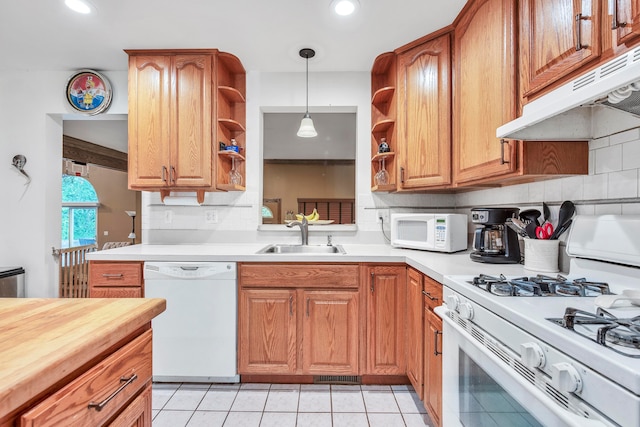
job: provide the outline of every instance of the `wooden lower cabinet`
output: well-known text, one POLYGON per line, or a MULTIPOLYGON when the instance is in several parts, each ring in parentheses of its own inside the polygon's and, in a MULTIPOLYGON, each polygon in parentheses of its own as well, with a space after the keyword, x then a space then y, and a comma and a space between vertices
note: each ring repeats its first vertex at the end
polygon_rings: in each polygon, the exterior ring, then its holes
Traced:
POLYGON ((301 291, 303 297, 302 301, 304 312, 302 322, 303 326, 302 353, 302 369, 304 373, 319 375, 337 374, 341 375, 354 375, 358 373, 358 299, 359 293, 355 291, 306 291, 301 291))
POLYGON ((101 261, 90 261, 89 266, 89 298, 140 298, 144 296, 143 272, 143 263, 139 262, 111 261, 107 262, 101 261))
POLYGON ((355 375, 359 374, 359 339, 360 297, 357 265, 270 264, 241 264, 239 268, 240 295, 239 302, 239 358, 238 369, 240 374, 355 375))
POLYGON ((150 408, 152 407, 152 388, 150 383, 139 396, 113 421, 108 425, 111 427, 146 427, 152 425, 152 416, 150 408))
POLYGON ((151 427, 152 331, 149 329, 131 340, 105 358, 97 362, 68 384, 60 386, 58 390, 23 413, 19 419, 19 427, 74 426, 128 426, 151 427))
POLYGON ((395 375, 404 375, 406 370, 404 345, 405 335, 405 309, 406 265, 366 265, 362 275, 363 284, 362 291, 366 292, 367 308, 366 324, 367 332, 367 359, 366 374, 395 375))
POLYGON ((423 374, 424 352, 423 337, 424 339, 423 326, 423 275, 418 271, 412 268, 408 268, 407 272, 406 297, 406 370, 409 380, 421 401, 424 395, 424 381, 423 374))
POLYGON ((441 426, 442 415, 442 319, 435 314, 429 306, 425 303, 424 316, 424 389, 423 403, 431 419, 437 426, 441 426))
POLYGON ((239 370, 240 374, 254 373, 291 374, 297 372, 297 302, 295 290, 281 289, 244 289, 240 291, 239 306, 239 370))

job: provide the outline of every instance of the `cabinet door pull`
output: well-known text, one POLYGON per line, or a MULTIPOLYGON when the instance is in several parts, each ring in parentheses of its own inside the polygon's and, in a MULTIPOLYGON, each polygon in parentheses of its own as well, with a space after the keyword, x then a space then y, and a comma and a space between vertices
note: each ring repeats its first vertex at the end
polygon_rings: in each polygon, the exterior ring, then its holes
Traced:
POLYGON ((171 183, 174 184, 176 183, 176 170, 174 166, 171 166, 171 170, 170 177, 171 183))
POLYGON ((626 22, 618 22, 619 13, 618 6, 618 0, 613 0, 612 21, 612 25, 611 29, 614 30, 626 26, 626 22))
POLYGON ((404 183, 404 167, 401 167, 400 170, 400 181, 403 185, 404 183))
POLYGON ((442 333, 441 331, 435 330, 434 331, 434 355, 437 356, 443 353, 441 352, 439 352, 438 349, 438 335, 441 335, 442 333))
POLYGON ((167 181, 167 170, 166 166, 162 166, 162 181, 166 183, 167 181))
POLYGON ((293 296, 290 296, 289 299, 289 305, 290 311, 289 309, 290 315, 290 317, 293 317, 293 296))
POLYGON ((582 36, 581 21, 583 20, 587 20, 590 18, 588 17, 584 17, 581 12, 575 15, 575 24, 576 30, 575 29, 576 38, 576 43, 575 50, 578 51, 582 50, 584 48, 589 46, 587 45, 583 45, 582 42, 582 36))
POLYGON ((370 283, 370 289, 371 293, 374 293, 374 290, 375 276, 373 272, 371 272, 370 275, 371 278, 370 283))
POLYGON ((121 273, 113 274, 104 273, 103 275, 102 273, 102 277, 107 278, 122 278, 125 276, 121 273))
POLYGON ((124 383, 110 395, 100 403, 91 402, 87 405, 89 409, 95 409, 96 411, 100 411, 114 398, 121 392, 129 385, 134 382, 138 378, 137 374, 133 374, 130 378, 122 377, 120 379, 120 383, 124 383))
POLYGON ((308 318, 310 315, 310 298, 308 297, 306 301, 306 314, 308 318))
POLYGON ((434 297, 430 294, 427 292, 423 290, 422 293, 422 294, 428 298, 432 301, 438 301, 439 298, 438 297, 434 297))
POLYGON ((505 144, 509 144, 507 143, 509 142, 504 139, 502 139, 500 140, 501 148, 501 165, 507 164, 511 162, 505 159, 505 150, 504 148, 505 144))

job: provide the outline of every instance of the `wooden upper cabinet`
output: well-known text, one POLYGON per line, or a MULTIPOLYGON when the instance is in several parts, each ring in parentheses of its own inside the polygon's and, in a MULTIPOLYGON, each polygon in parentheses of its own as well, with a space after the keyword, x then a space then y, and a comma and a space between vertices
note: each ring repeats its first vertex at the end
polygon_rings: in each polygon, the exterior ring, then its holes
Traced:
POLYGON ((638 36, 640 36, 640 0, 611 0, 612 4, 611 27, 615 32, 617 44, 636 43, 639 41, 638 36))
POLYGON ((397 86, 399 91, 397 145, 400 157, 399 168, 398 190, 415 190, 449 185, 451 181, 451 59, 450 34, 447 33, 405 51, 400 52, 398 58, 398 82, 397 86))
POLYGON ((602 52, 601 33, 602 2, 598 0, 522 0, 520 4, 521 12, 521 69, 522 93, 525 98, 532 96, 550 84, 562 78, 568 74, 599 58, 602 52))
POLYGON ((496 128, 516 117, 517 102, 516 67, 516 0, 471 0, 455 22, 454 50, 455 54, 454 63, 453 158, 453 172, 455 185, 460 185, 490 177, 516 172, 516 141, 502 142, 495 137, 496 128))
POLYGON ((396 123, 398 96, 396 74, 397 55, 393 52, 387 52, 380 55, 375 59, 371 72, 371 150, 372 154, 371 181, 372 191, 396 191, 396 186, 397 140, 396 136, 397 132, 396 123), (381 183, 376 178, 376 174, 383 168, 388 172, 388 183, 381 183), (388 152, 378 153, 381 142, 386 142, 389 148, 388 152))
POLYGON ((212 67, 213 57, 209 55, 175 55, 174 60, 174 78, 171 114, 172 133, 171 142, 171 167, 176 169, 170 171, 170 184, 179 187, 199 187, 212 185, 212 99, 212 67))
POLYGON ((244 182, 244 156, 246 112, 245 107, 245 69, 235 56, 213 49, 197 49, 193 50, 127 50, 129 57, 129 188, 139 190, 171 191, 176 190, 200 191, 199 198, 204 198, 204 191, 225 190, 244 190, 243 184, 230 184, 229 172, 234 166, 240 173, 244 182), (240 148, 238 153, 220 149, 219 142, 227 146, 232 144, 233 139, 240 148))
POLYGON ((206 188, 212 186, 212 145, 211 116, 212 64, 213 58, 211 54, 152 55, 138 55, 129 53, 129 187, 133 189, 162 189, 175 187, 190 188, 206 188))
POLYGON ((154 56, 136 55, 129 57, 129 107, 128 124, 129 130, 128 167, 129 188, 144 187, 164 187, 168 185, 168 170, 170 159, 170 134, 171 60, 170 56, 154 56))

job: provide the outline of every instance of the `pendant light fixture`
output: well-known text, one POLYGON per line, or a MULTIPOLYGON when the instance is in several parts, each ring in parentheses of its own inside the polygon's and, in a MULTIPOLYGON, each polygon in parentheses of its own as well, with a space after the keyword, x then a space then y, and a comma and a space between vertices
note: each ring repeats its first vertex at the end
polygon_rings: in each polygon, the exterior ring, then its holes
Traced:
POLYGON ((308 60, 315 56, 315 50, 308 48, 304 48, 299 51, 300 56, 306 59, 306 112, 301 122, 300 128, 297 133, 297 136, 306 138, 315 137, 317 136, 317 132, 314 127, 313 122, 309 114, 308 107, 308 73, 309 75, 308 66, 308 60))

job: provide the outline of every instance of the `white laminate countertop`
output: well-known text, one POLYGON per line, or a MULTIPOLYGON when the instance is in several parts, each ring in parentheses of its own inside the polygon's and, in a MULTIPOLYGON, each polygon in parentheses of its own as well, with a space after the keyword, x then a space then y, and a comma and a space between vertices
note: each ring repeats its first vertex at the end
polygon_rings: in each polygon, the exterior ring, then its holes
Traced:
POLYGON ((521 276, 530 275, 530 271, 525 271, 521 264, 488 264, 471 261, 469 256, 470 250, 450 254, 444 253, 392 248, 388 245, 376 245, 342 244, 347 254, 256 254, 259 250, 268 245, 264 243, 252 243, 248 244, 196 244, 158 245, 142 244, 89 253, 86 257, 92 261, 143 261, 194 262, 215 261, 238 262, 313 262, 320 263, 357 262, 380 263, 403 262, 442 283, 444 275, 476 275, 482 273, 497 275, 498 274, 521 276))

